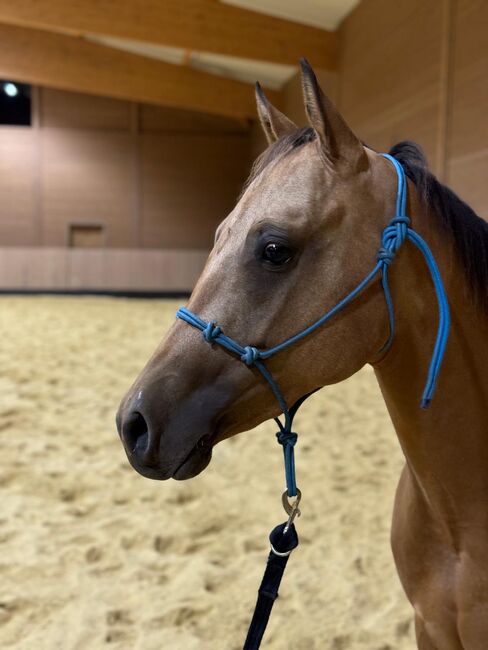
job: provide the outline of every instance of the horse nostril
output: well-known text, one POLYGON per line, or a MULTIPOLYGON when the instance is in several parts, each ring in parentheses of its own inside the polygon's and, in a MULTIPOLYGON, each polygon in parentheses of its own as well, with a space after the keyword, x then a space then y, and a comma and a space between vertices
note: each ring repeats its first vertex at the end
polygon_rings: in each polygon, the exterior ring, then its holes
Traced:
POLYGON ((144 452, 146 450, 149 436, 147 423, 141 413, 137 412, 132 412, 122 424, 121 436, 128 450, 133 453, 136 451, 144 452))

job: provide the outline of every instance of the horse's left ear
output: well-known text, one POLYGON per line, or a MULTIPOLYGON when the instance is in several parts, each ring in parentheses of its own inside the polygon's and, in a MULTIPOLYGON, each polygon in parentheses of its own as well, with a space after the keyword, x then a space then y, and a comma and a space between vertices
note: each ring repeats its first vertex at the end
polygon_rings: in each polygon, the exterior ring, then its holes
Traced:
POLYGON ((367 163, 367 158, 362 144, 349 127, 331 101, 325 96, 320 87, 313 69, 306 59, 301 59, 302 87, 306 113, 310 124, 318 134, 325 153, 332 162, 346 162, 355 169, 367 163))
POLYGON ((258 113, 262 127, 267 139, 269 145, 281 137, 290 133, 295 132, 298 128, 295 124, 269 102, 260 84, 257 82, 255 86, 256 102, 258 113))

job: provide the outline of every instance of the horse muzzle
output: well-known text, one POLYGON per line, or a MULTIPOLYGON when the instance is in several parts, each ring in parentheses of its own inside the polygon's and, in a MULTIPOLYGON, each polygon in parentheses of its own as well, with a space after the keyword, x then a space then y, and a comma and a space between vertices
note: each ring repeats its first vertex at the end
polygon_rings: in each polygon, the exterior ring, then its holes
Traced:
POLYGON ((116 417, 117 428, 130 464, 139 473, 143 476, 154 480, 166 480, 170 478, 181 480, 192 478, 204 470, 210 462, 212 454, 212 437, 206 434, 197 439, 196 444, 187 444, 185 449, 177 453, 173 450, 163 448, 161 433, 151 427, 141 412, 135 410, 125 416, 121 408, 116 417))

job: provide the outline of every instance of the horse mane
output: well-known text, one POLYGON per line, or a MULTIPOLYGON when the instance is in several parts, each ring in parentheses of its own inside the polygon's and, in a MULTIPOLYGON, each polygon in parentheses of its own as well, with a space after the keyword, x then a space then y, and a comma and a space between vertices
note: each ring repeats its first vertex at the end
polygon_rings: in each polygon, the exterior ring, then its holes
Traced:
POLYGON ((488 223, 482 219, 450 189, 441 183, 428 169, 426 157, 420 146, 410 141, 402 141, 392 147, 389 152, 402 166, 407 177, 414 183, 421 203, 434 217, 440 227, 450 236, 466 277, 467 284, 473 295, 476 304, 488 312, 488 223))

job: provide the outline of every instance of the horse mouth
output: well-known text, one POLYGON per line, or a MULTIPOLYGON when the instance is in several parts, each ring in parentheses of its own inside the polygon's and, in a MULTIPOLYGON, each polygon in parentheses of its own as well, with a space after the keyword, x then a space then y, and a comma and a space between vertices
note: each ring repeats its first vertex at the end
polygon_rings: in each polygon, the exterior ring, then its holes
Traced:
POLYGON ((201 473, 209 464, 212 456, 212 447, 209 445, 202 445, 200 441, 192 450, 185 459, 172 474, 172 478, 176 480, 186 480, 194 477, 201 473))
POLYGON ((171 478, 178 480, 186 480, 195 477, 207 467, 212 457, 212 445, 209 436, 203 436, 198 442, 190 451, 182 461, 177 465, 175 469, 159 466, 158 462, 152 463, 144 463, 138 456, 135 449, 130 452, 126 451, 130 463, 137 472, 144 477, 155 480, 167 480, 171 478))

